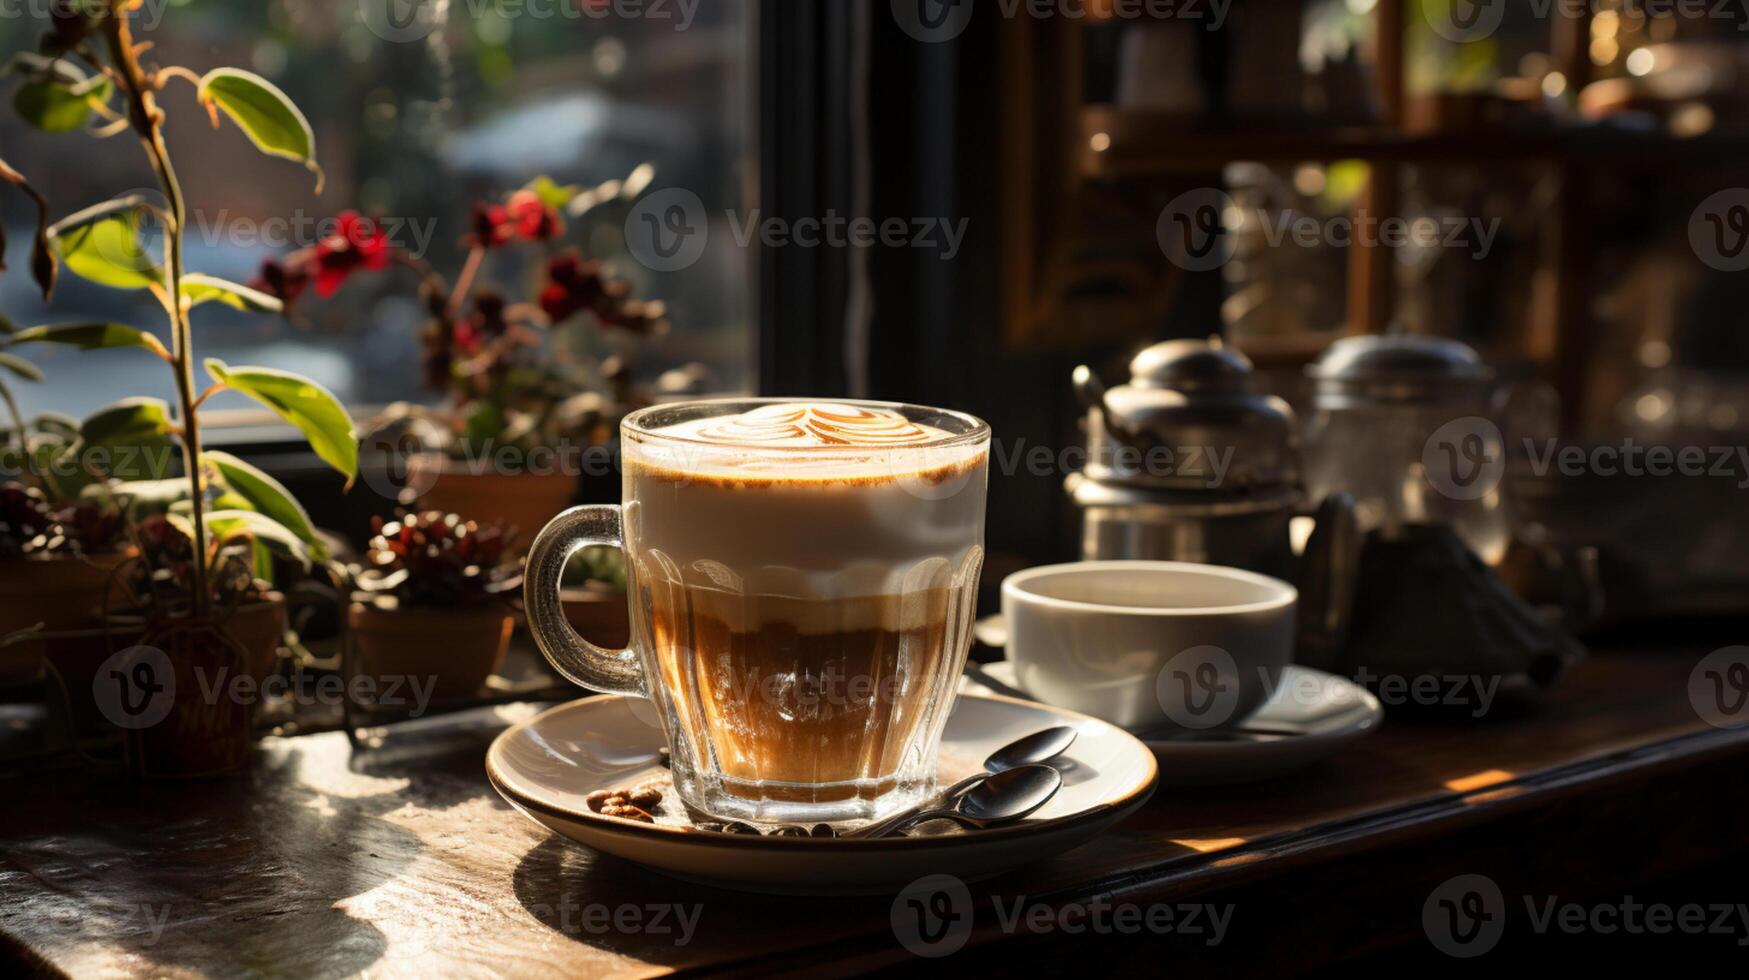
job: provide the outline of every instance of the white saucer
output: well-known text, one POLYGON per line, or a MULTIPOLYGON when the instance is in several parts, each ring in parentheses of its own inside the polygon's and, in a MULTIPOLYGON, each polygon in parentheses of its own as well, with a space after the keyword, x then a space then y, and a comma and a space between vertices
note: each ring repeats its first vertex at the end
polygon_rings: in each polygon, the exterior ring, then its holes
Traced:
MULTIPOLYGON (((1243 727, 1303 729, 1305 734, 1234 741, 1157 739, 1139 735, 1160 761, 1163 784, 1168 787, 1214 786, 1258 781, 1289 774, 1337 754, 1350 743, 1375 731, 1382 721, 1384 712, 1375 695, 1345 677, 1291 664, 1269 700, 1243 723, 1243 727)), ((978 667, 991 681, 1011 690, 1019 690, 1011 664, 1005 661, 978 667)), ((962 686, 963 693, 988 693, 990 689, 969 675, 962 686)))
POLYGON ((1058 725, 1073 725, 1080 733, 1070 751, 1052 763, 1063 771, 1063 788, 1040 812, 1015 824, 977 832, 867 840, 737 835, 691 829, 677 799, 664 799, 654 826, 601 815, 587 809, 585 799, 592 791, 630 786, 667 776, 658 760, 665 741, 647 701, 619 696, 598 696, 564 704, 511 727, 496 738, 486 755, 487 774, 500 795, 524 814, 569 839, 676 877, 745 890, 789 894, 870 894, 896 891, 924 874, 947 873, 968 881, 1061 853, 1092 839, 1148 801, 1158 774, 1153 754, 1133 736, 1105 721, 1008 697, 960 695, 943 735, 939 780, 945 784, 978 770, 990 752, 1024 735, 1058 725))

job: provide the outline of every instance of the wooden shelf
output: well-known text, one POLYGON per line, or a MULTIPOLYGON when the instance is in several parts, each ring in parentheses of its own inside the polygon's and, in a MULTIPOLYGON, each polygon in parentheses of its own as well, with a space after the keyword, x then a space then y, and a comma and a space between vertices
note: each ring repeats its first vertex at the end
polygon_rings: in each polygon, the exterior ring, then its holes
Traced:
POLYGON ((1232 161, 1288 163, 1345 159, 1476 165, 1503 162, 1539 162, 1577 166, 1688 165, 1739 164, 1749 153, 1749 131, 1718 132, 1691 138, 1634 132, 1600 126, 1538 130, 1480 130, 1416 135, 1381 126, 1333 127, 1310 125, 1239 127, 1213 125, 1179 116, 1126 110, 1102 103, 1082 107, 1077 159, 1080 176, 1094 180, 1127 180, 1215 171, 1232 161))

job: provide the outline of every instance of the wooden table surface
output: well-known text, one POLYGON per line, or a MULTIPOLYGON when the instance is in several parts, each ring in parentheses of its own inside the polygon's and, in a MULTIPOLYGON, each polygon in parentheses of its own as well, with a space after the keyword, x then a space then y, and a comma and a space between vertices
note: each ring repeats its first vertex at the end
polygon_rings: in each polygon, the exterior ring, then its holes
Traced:
MULTIPOLYGON (((184 784, 139 783, 77 767, 0 778, 0 974, 9 960, 78 976, 164 974, 272 975, 645 974, 678 970, 747 973, 907 969, 920 964, 894 937, 892 898, 792 899, 732 893, 674 881, 561 840, 513 811, 486 786, 482 753, 503 724, 534 709, 519 704, 396 727, 378 747, 355 755, 338 732, 265 741, 253 773, 234 779, 184 784), (640 928, 623 931, 600 921, 609 912, 640 928)), ((1690 674, 1712 643, 1601 652, 1574 669, 1555 691, 1498 704, 1482 719, 1393 710, 1383 729, 1341 758, 1276 782, 1219 789, 1174 788, 1169 770, 1150 805, 1097 841, 974 886, 974 931, 951 965, 1084 963, 1090 947, 1048 931, 1006 928, 990 902, 1026 901, 1057 909, 1090 903, 1220 902, 1232 910, 1229 931, 1216 947, 1204 936, 1112 936, 1098 954, 1102 971, 1157 967, 1167 949, 1175 964, 1267 967, 1278 973, 1425 940, 1420 919, 1428 891, 1457 872, 1488 873, 1509 892, 1599 893, 1745 849, 1749 730, 1713 727, 1699 717, 1688 696, 1690 674)))

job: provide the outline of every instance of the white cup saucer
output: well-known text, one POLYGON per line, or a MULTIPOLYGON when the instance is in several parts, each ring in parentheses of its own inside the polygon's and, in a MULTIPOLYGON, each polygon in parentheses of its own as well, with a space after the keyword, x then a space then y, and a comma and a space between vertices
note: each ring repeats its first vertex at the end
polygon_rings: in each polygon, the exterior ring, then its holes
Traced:
POLYGON ((511 726, 497 737, 487 753, 486 770, 495 790, 518 811, 566 838, 672 876, 736 889, 785 894, 871 894, 895 892, 923 875, 948 873, 968 882, 1061 853, 1093 839, 1144 804, 1153 792, 1158 772, 1154 755, 1136 737, 1106 722, 1077 713, 1004 697, 960 694, 943 732, 938 781, 943 786, 980 769, 989 753, 1027 734, 1064 724, 1075 727, 1079 735, 1069 750, 1050 763, 1063 771, 1064 785, 1050 802, 1026 820, 977 832, 877 839, 850 839, 739 835, 693 829, 677 800, 665 798, 652 825, 591 812, 584 798, 597 790, 635 787, 647 781, 669 785, 659 758, 665 739, 648 702, 621 696, 596 696, 567 703, 511 726))
MULTIPOLYGON (((1286 775, 1338 754, 1350 744, 1376 730, 1383 720, 1383 708, 1373 694, 1347 678, 1303 666, 1289 665, 1263 705, 1236 726, 1193 734, 1152 737, 1147 733, 1136 733, 1160 761, 1162 784, 1168 788, 1225 785, 1258 781, 1286 775), (1246 735, 1247 730, 1270 734, 1246 735)), ((1016 679, 1012 663, 1004 661, 969 667, 962 693, 1024 693, 1016 679)))

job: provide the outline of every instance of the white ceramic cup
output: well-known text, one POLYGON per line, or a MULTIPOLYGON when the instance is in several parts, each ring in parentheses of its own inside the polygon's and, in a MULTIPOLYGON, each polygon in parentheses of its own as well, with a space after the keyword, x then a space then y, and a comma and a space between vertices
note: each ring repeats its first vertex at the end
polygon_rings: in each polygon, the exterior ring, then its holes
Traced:
POLYGON ((1162 561, 1098 561, 1040 567, 1010 575, 1002 584, 1002 605, 1009 633, 1007 651, 1019 686, 1040 701, 1090 714, 1131 730, 1206 730, 1235 724, 1256 710, 1274 688, 1293 656, 1297 592, 1291 584, 1260 574, 1218 566, 1162 561))

